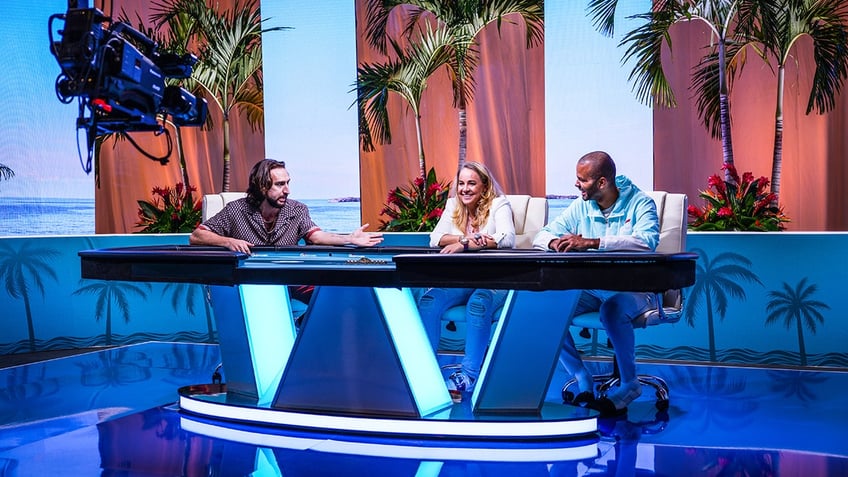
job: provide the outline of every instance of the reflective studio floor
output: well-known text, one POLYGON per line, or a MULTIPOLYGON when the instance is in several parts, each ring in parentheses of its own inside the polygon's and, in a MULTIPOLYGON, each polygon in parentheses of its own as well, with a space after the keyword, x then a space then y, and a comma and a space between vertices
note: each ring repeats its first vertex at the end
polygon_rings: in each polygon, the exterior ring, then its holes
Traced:
MULTIPOLYGON (((70 356, 0 369, 0 476, 395 476, 710 476, 848 476, 848 438, 847 373, 731 367, 640 364, 640 370, 664 377, 671 387, 671 406, 667 416, 657 412, 646 391, 624 419, 599 421, 600 436, 586 440, 534 444, 531 451, 519 445, 492 443, 415 442, 346 436, 278 432, 258 435, 245 428, 216 433, 214 426, 181 415, 175 405, 178 387, 209 382, 220 357, 215 345, 147 343, 70 356)), ((557 401, 565 376, 561 370, 554 377, 548 400, 557 401)), ((610 366, 608 362, 592 362, 596 373, 610 366)))

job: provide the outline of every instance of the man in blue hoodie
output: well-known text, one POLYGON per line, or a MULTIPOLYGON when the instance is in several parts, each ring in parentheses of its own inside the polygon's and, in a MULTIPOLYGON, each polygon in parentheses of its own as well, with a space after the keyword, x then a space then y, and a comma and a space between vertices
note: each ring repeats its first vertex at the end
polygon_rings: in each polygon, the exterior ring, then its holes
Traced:
MULTIPOLYGON (((580 251, 655 251, 659 241, 659 222, 654 201, 624 176, 616 176, 615 164, 607 152, 595 151, 582 156, 576 165, 577 180, 575 184, 582 194, 582 200, 576 200, 558 217, 541 229, 533 241, 535 248, 559 252, 580 251)), ((598 409, 604 414, 618 414, 626 412, 627 405, 642 394, 636 373, 634 332, 631 321, 648 309, 656 306, 656 296, 652 293, 617 292, 601 290, 582 290, 574 315, 599 310, 601 321, 613 346, 620 372, 621 384, 603 399, 597 401, 593 394, 593 379, 576 350, 571 334, 567 335, 560 358, 566 369, 578 382, 579 393, 573 402, 598 409)))

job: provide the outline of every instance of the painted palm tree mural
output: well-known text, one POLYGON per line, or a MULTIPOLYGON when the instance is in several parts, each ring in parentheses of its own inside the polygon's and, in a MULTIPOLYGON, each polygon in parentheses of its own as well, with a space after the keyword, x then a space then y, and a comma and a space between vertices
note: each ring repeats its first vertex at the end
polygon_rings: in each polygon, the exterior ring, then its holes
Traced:
POLYGON ((204 306, 208 335, 207 342, 212 343, 216 342, 209 296, 207 292, 207 287, 202 285, 183 283, 167 283, 163 290, 163 295, 170 294, 170 302, 173 310, 179 314, 186 310, 191 316, 195 316, 195 306, 199 298, 202 302, 204 306))
POLYGON ((809 329, 811 333, 815 334, 817 330, 817 323, 824 324, 824 318, 820 310, 831 309, 826 303, 810 298, 817 290, 816 284, 807 284, 807 277, 804 277, 794 288, 784 281, 782 290, 773 290, 768 293, 770 300, 765 309, 768 313, 765 323, 769 325, 775 324, 782 319, 785 329, 791 329, 793 325, 798 335, 800 362, 802 366, 807 365, 807 356, 804 338, 804 328, 809 329))
POLYGON ((429 14, 436 19, 437 29, 444 29, 455 41, 450 45, 451 57, 447 63, 453 91, 453 104, 458 110, 459 144, 458 165, 465 163, 467 139, 467 106, 473 100, 474 84, 474 74, 480 61, 478 35, 492 23, 499 29, 509 15, 516 14, 521 17, 526 27, 526 47, 531 48, 541 44, 544 37, 544 0, 491 0, 487 1, 469 0, 438 0, 434 1, 412 0, 368 0, 366 37, 370 45, 384 55, 387 51, 387 28, 390 17, 397 7, 406 7, 404 35, 411 40, 416 25, 429 14))
POLYGON ((58 275, 49 262, 61 255, 60 251, 51 248, 37 247, 34 242, 25 242, 16 250, 10 243, 0 242, 0 279, 6 291, 12 298, 21 299, 24 303, 25 313, 27 322, 28 346, 30 352, 36 351, 35 329, 31 303, 32 293, 36 291, 44 298, 45 292, 45 279, 50 278, 58 282, 58 275))
POLYGON ((739 299, 746 299, 745 288, 743 282, 762 284, 758 277, 750 271, 752 267, 752 262, 744 256, 730 252, 721 253, 711 259, 705 251, 700 249, 691 250, 699 254, 699 258, 696 268, 696 283, 689 291, 684 311, 687 322, 690 326, 695 327, 693 318, 697 313, 702 301, 704 301, 708 320, 709 346, 710 361, 716 361, 715 328, 715 313, 722 322, 726 315, 730 298, 739 299))
POLYGON ((151 285, 147 283, 136 283, 112 281, 97 281, 83 285, 90 280, 81 280, 81 287, 74 291, 73 295, 96 295, 95 320, 100 323, 101 318, 105 318, 105 342, 107 346, 112 345, 112 327, 113 305, 117 306, 117 311, 127 324, 130 320, 130 296, 136 296, 142 299, 147 298, 147 294, 151 289, 151 285))

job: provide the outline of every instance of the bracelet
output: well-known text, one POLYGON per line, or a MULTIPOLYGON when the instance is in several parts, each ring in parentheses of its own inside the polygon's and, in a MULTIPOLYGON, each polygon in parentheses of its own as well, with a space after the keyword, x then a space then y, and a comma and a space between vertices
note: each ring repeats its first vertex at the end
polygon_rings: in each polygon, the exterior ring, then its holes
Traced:
POLYGON ((466 252, 469 250, 469 240, 466 236, 462 235, 459 239, 458 242, 463 245, 463 251, 466 252))

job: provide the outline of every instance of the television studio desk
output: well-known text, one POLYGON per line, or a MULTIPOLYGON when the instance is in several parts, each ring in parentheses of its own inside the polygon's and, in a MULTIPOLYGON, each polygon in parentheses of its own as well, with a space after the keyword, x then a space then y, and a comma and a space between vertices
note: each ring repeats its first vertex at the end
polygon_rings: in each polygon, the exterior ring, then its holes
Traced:
POLYGON ((157 246, 80 251, 82 278, 110 280, 197 283, 209 285, 219 337, 225 386, 191 386, 180 390, 180 411, 206 419, 252 425, 398 437, 519 440, 574 439, 597 434, 597 412, 544 400, 557 364, 560 346, 568 328, 565 318, 573 311, 580 288, 659 292, 694 284, 696 254, 625 253, 621 252, 561 253, 519 250, 440 255, 427 248, 362 248, 309 246, 255 249, 252 256, 215 247, 157 246), (417 311, 411 288, 436 286, 510 289, 510 293, 498 322, 470 403, 453 404, 417 311), (311 284, 317 286, 298 330, 294 326, 286 284, 311 284))

